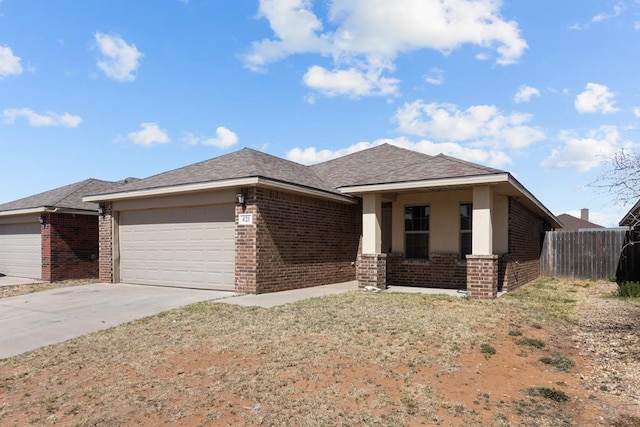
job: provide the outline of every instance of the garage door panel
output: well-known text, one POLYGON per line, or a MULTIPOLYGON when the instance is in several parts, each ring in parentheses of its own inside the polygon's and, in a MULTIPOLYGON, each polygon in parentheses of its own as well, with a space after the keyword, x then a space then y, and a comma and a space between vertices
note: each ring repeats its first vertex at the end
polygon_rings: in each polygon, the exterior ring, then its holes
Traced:
POLYGON ((0 226, 0 273, 5 275, 37 279, 41 280, 41 243, 40 224, 36 222, 31 223, 4 224, 0 226))
POLYGON ((120 278, 121 282, 218 289, 234 289, 235 251, 235 214, 233 205, 221 205, 204 207, 166 209, 124 212, 120 213, 120 278))

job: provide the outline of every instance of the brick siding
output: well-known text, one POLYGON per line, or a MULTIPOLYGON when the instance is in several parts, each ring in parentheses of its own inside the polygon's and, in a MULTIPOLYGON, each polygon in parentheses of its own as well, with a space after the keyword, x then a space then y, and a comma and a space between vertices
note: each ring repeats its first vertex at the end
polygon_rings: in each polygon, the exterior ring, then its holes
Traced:
POLYGON ((542 246, 543 220, 513 198, 509 198, 509 226, 508 237, 509 253, 501 259, 501 265, 499 269, 499 275, 503 282, 500 287, 506 291, 511 291, 540 277, 540 257, 542 246))
POLYGON ((260 216, 256 203, 256 188, 250 188, 245 190, 246 205, 244 208, 238 204, 235 209, 236 227, 235 241, 236 247, 235 276, 235 290, 238 292, 251 293, 257 293, 257 287, 256 277, 257 269, 257 224, 262 222, 260 216), (253 214, 253 225, 239 225, 238 214, 253 214))
POLYGON ((387 254, 359 254, 357 264, 357 277, 359 289, 369 286, 376 287, 382 290, 387 289, 387 254))
POLYGON ((467 255, 467 297, 474 299, 493 299, 497 297, 498 285, 498 255, 467 255))
POLYGON ((98 239, 99 245, 99 280, 103 282, 110 283, 114 282, 113 265, 113 243, 112 203, 104 203, 104 216, 98 216, 99 230, 99 235, 98 239))
POLYGON ((94 278, 98 277, 98 221, 97 216, 72 214, 48 213, 44 215, 44 223, 41 227, 42 247, 42 280, 51 282, 56 281, 76 279, 94 278))
POLYGON ((467 267, 465 262, 460 260, 457 253, 432 253, 429 260, 406 260, 402 253, 389 254, 388 281, 389 285, 421 287, 429 287, 449 289, 464 289, 466 286, 467 267))
MULTIPOLYGON (((355 264, 361 230, 361 206, 336 202, 262 188, 246 190, 247 198, 246 213, 254 213, 254 226, 237 225, 236 254, 236 287, 237 291, 263 293, 302 288, 346 281, 355 280, 356 276, 355 264)), ((243 212, 239 206, 235 213, 243 212)))

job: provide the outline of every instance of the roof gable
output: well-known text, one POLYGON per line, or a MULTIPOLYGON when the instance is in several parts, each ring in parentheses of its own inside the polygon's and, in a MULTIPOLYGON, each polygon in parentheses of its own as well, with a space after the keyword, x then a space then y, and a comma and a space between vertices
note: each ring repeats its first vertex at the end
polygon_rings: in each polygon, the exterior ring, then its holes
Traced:
POLYGON ((81 201, 84 196, 98 192, 111 191, 118 189, 123 185, 121 182, 114 182, 99 180, 90 178, 85 180, 64 186, 51 190, 0 205, 0 211, 4 212, 8 211, 30 209, 45 207, 97 211, 97 204, 81 201))

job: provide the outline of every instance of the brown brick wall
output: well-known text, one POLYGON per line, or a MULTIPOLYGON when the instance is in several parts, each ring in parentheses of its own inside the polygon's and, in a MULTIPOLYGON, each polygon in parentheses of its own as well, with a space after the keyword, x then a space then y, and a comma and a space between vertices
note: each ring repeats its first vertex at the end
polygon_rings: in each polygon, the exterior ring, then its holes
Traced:
POLYGON ((501 289, 511 291, 539 277, 540 273, 540 258, 542 242, 543 220, 514 199, 510 197, 509 204, 509 229, 508 233, 509 253, 501 260, 500 275, 505 277, 501 289))
MULTIPOLYGON (((240 234, 237 249, 247 248, 247 255, 251 254, 250 240, 255 239, 255 248, 256 259, 254 292, 261 293, 308 287, 357 279, 355 266, 361 229, 361 206, 336 202, 262 188, 256 188, 249 198, 247 212, 254 209, 255 238, 249 232, 246 239, 240 234)), ((244 278, 250 278, 252 274, 251 262, 237 255, 238 268, 247 270, 236 276, 237 289, 250 289, 249 281, 243 282, 244 278)), ((242 226, 238 226, 239 233, 242 226)))
POLYGON ((387 289, 387 254, 359 254, 357 264, 357 272, 356 272, 359 288, 363 288, 369 286, 376 287, 382 290, 387 289))
POLYGON ((76 279, 94 278, 98 277, 98 221, 97 216, 72 214, 48 213, 44 215, 44 223, 41 227, 42 245, 42 281, 56 281, 76 279))
POLYGON ((459 260, 458 254, 448 253, 432 253, 429 260, 405 260, 403 254, 389 254, 388 281, 390 285, 422 287, 429 287, 451 289, 464 289, 466 286, 466 281, 467 267, 465 262, 459 260))
POLYGON ((245 189, 246 205, 244 209, 238 204, 235 209, 236 231, 236 251, 235 274, 235 288, 236 292, 253 293, 257 292, 256 274, 257 270, 257 262, 256 258, 257 250, 257 224, 261 222, 256 203, 256 188, 245 189), (253 214, 254 225, 239 225, 238 214, 253 214))
POLYGON ((98 216, 99 232, 99 280, 103 282, 110 283, 114 282, 113 265, 113 243, 114 245, 112 234, 113 227, 112 220, 112 207, 111 203, 104 203, 104 216, 98 216))
POLYGON ((493 299, 497 297, 498 285, 498 255, 467 255, 467 297, 474 299, 493 299))

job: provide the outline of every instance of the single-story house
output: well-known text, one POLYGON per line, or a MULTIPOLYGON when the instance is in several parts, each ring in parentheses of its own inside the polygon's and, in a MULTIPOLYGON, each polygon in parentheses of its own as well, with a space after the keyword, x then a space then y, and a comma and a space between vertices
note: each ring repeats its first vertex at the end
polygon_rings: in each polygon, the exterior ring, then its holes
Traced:
POLYGON ((240 292, 264 293, 358 279, 360 287, 396 285, 466 289, 472 298, 494 298, 499 290, 511 290, 540 276, 540 252, 545 231, 562 226, 552 213, 509 173, 443 155, 431 156, 385 144, 309 167, 247 148, 131 183, 122 189, 87 196, 83 200, 100 204, 100 277, 103 281, 234 290, 240 292))
POLYGON ((562 228, 555 231, 582 231, 598 229, 603 229, 604 227, 600 225, 594 223, 589 220, 589 209, 583 208, 581 210, 581 214, 580 218, 578 218, 569 214, 561 214, 557 216, 558 220, 562 223, 562 228))
POLYGON ((640 199, 638 201, 621 220, 619 223, 619 226, 632 228, 640 231, 640 199))
POLYGON ((83 202, 82 197, 88 194, 112 190, 121 187, 120 183, 91 179, 86 180, 0 205, 0 274, 35 279, 49 282, 62 280, 98 277, 98 204, 90 202, 83 202))

